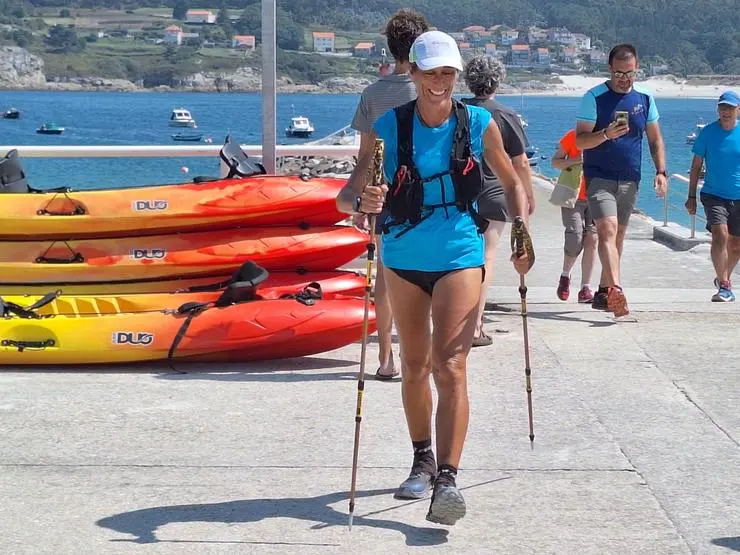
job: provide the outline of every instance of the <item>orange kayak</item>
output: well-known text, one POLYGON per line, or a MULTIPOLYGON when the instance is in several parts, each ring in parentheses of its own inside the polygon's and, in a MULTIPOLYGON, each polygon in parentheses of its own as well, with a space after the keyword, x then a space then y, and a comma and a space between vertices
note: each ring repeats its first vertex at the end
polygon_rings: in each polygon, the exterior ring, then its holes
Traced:
POLYGON ((0 242, 0 289, 5 285, 17 284, 98 283, 105 282, 144 281, 222 275, 233 271, 246 261, 251 260, 270 271, 331 271, 346 264, 365 252, 368 235, 348 226, 313 227, 307 230, 293 227, 259 228, 186 233, 126 238, 49 241, 0 242))
MULTIPOLYGON (((143 312, 126 312, 130 304, 126 297, 61 297, 53 299, 36 308, 31 304, 0 318, 0 365, 41 365, 123 363, 177 359, 209 361, 255 361, 303 356, 329 351, 359 340, 362 336, 365 308, 364 299, 333 294, 314 295, 308 290, 288 298, 265 299, 260 296, 227 304, 203 300, 200 294, 153 295, 158 300, 139 300, 137 308, 150 306, 151 310, 143 312)), ((375 308, 371 304, 368 311, 369 334, 375 331, 375 308)))
POLYGON ((337 211, 335 202, 337 194, 346 181, 340 178, 259 175, 238 179, 228 179, 196 183, 85 191, 67 190, 39 193, 16 193, 0 195, 0 240, 51 239, 73 239, 151 235, 170 232, 245 227, 299 225, 323 226, 332 225, 347 217, 337 211))

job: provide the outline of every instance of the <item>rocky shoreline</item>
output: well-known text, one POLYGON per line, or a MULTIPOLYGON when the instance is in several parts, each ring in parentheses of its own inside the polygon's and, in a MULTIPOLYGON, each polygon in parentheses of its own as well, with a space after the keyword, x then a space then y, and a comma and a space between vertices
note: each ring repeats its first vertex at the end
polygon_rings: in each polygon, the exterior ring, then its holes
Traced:
MULTIPOLYGON (((134 82, 124 79, 115 79, 92 76, 80 77, 48 78, 44 73, 44 61, 21 47, 1 46, 0 51, 0 90, 94 91, 93 92, 256 92, 262 91, 261 72, 251 67, 244 67, 228 72, 209 71, 192 74, 178 80, 171 86, 144 87, 142 82, 134 82)), ((277 88, 278 93, 358 94, 375 79, 365 76, 349 76, 345 77, 333 77, 316 84, 297 83, 286 77, 278 77, 277 88)), ((528 91, 547 90, 547 85, 536 80, 523 85, 528 91)), ((462 87, 458 92, 467 93, 466 89, 462 87)), ((507 94, 505 86, 500 93, 507 94)), ((520 90, 512 88, 510 92, 514 93, 520 90)))

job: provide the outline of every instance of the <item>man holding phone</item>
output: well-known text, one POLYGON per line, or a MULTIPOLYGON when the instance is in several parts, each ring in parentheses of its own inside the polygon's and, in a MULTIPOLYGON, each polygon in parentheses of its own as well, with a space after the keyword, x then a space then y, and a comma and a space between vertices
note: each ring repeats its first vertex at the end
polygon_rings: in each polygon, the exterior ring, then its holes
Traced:
POLYGON ((595 221, 599 240, 598 250, 602 269, 600 284, 592 303, 593 308, 613 312, 617 317, 627 315, 629 311, 620 280, 620 263, 627 226, 636 201, 641 174, 642 146, 643 135, 647 135, 656 173, 653 184, 659 198, 664 196, 667 188, 667 178, 664 146, 658 122, 659 114, 652 93, 634 83, 639 66, 636 49, 631 44, 620 44, 612 49, 609 55, 610 79, 588 91, 582 99, 576 127, 576 147, 583 151, 583 165, 589 209, 595 221))

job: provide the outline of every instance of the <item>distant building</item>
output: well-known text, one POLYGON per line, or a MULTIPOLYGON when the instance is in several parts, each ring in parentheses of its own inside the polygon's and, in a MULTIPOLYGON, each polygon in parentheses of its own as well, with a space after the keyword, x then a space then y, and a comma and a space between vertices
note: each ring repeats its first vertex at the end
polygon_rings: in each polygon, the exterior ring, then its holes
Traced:
POLYGON ((510 45, 514 43, 519 37, 519 31, 515 29, 506 29, 501 32, 501 45, 510 45))
POLYGON ((575 63, 576 59, 578 53, 576 49, 572 47, 567 47, 563 49, 561 56, 561 60, 565 63, 575 63))
POLYGON ((575 46, 575 37, 571 32, 564 28, 553 28, 548 30, 548 38, 551 42, 560 44, 568 46, 575 46))
POLYGON ((606 53, 602 50, 592 49, 589 55, 590 64, 595 67, 604 66, 608 64, 608 57, 606 53))
POLYGON ((520 67, 527 66, 531 65, 530 59, 530 48, 528 44, 513 44, 511 47, 511 65, 520 67))
POLYGON ((534 26, 530 26, 527 30, 527 41, 530 45, 532 44, 543 43, 547 42, 548 38, 548 34, 547 30, 534 26))
POLYGON ((496 56, 497 52, 497 48, 495 44, 493 43, 487 43, 485 46, 485 54, 491 56, 496 56))
POLYGON ((573 39, 573 43, 571 45, 578 49, 582 51, 591 51, 591 39, 589 36, 582 34, 576 33, 572 35, 573 39))
POLYGON ((189 24, 215 24, 217 18, 216 14, 209 10, 195 9, 189 9, 186 13, 186 17, 185 22, 189 24))
POLYGON ((536 54, 535 63, 539 65, 545 66, 549 66, 551 63, 550 53, 548 48, 537 48, 536 54))
POLYGON ((332 32, 312 32, 313 40, 313 47, 315 52, 335 52, 335 34, 332 32))
POLYGON ((462 56, 467 59, 472 56, 474 48, 471 43, 467 42, 461 42, 457 45, 462 56))
POLYGON ((375 44, 372 42, 359 42, 354 46, 353 51, 354 56, 359 57, 367 58, 373 55, 375 51, 375 44))
POLYGON ((232 48, 236 49, 247 50, 251 51, 255 49, 256 43, 254 35, 232 35, 232 48))
POLYGON ((181 45, 183 40, 183 30, 179 26, 175 25, 171 25, 164 30, 163 43, 168 44, 181 45))

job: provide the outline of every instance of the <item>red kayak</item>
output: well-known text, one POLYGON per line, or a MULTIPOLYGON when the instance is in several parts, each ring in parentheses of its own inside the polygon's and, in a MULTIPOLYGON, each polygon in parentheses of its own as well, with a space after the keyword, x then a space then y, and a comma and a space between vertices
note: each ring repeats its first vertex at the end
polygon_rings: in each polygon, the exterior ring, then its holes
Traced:
POLYGON ((348 226, 305 228, 287 227, 244 229, 124 238, 53 241, 0 242, 0 291, 3 285, 21 284, 96 283, 130 282, 223 275, 236 269, 249 259, 270 271, 328 271, 337 269, 358 257, 366 250, 368 235, 348 226))
MULTIPOLYGON (((168 297, 166 307, 144 312, 124 312, 124 299, 83 297, 36 299, 22 305, 15 300, 5 299, 6 317, 0 319, 0 365, 36 365, 125 363, 177 359, 208 361, 254 361, 302 356, 326 352, 360 340, 362 336, 365 308, 364 299, 333 294, 319 294, 317 290, 309 288, 288 298, 264 299, 257 295, 240 296, 239 290, 233 296, 203 303, 201 294, 175 294, 168 297), (96 313, 80 312, 79 308, 95 305, 96 313)), ((375 331, 375 315, 372 304, 368 311, 369 334, 375 331)), ((140 299, 140 307, 147 302, 140 299)))

